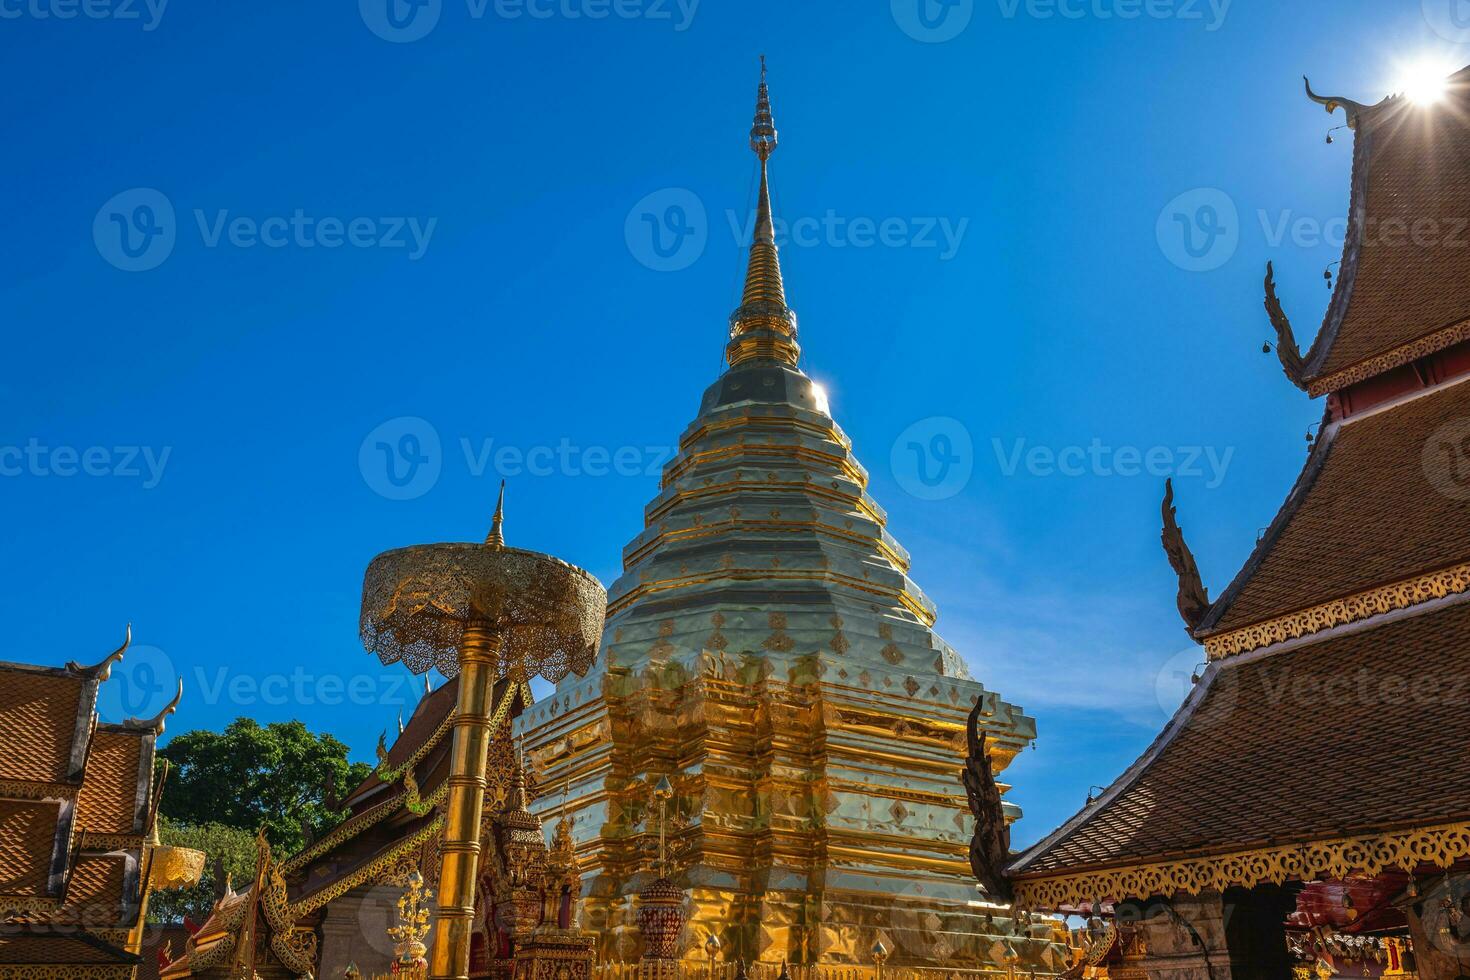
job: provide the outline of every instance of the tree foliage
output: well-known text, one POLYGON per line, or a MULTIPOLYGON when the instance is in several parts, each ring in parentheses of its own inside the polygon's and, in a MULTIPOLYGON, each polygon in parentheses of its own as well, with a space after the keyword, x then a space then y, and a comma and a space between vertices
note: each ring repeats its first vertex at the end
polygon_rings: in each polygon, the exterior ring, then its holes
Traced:
POLYGON ((200 882, 191 888, 175 891, 154 890, 149 900, 148 918, 150 922, 170 923, 181 922, 186 914, 197 924, 202 924, 211 913, 216 895, 223 891, 222 873, 228 874, 236 888, 244 890, 253 879, 256 862, 255 833, 215 823, 196 825, 177 823, 167 818, 159 818, 159 833, 162 844, 191 848, 207 854, 205 870, 200 882))
POLYGON ((336 802, 369 775, 371 767, 365 763, 349 763, 347 746, 329 734, 313 735, 300 720, 265 725, 240 717, 221 732, 194 730, 175 737, 158 753, 174 767, 161 803, 161 813, 176 825, 203 828, 213 825, 245 832, 252 838, 261 826, 277 854, 293 854, 304 846, 308 838, 322 835, 345 815, 336 802))

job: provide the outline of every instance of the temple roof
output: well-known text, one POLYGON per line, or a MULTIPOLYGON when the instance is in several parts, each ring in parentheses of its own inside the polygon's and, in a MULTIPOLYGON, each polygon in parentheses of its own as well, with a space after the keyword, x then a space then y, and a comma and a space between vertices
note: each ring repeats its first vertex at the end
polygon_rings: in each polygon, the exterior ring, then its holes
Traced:
POLYGON ((11 965, 77 966, 130 965, 138 963, 140 958, 111 944, 73 928, 56 930, 45 926, 10 927, 0 932, 0 964, 11 965))
POLYGON ((1469 67, 1452 77, 1444 100, 1424 106, 1399 95, 1371 107, 1339 99, 1320 99, 1330 110, 1343 106, 1355 131, 1349 222, 1339 277, 1322 329, 1305 360, 1305 378, 1313 395, 1334 390, 1470 338, 1470 82, 1469 67))
POLYGON ((0 716, 7 721, 8 751, 0 754, 0 780, 58 784, 80 782, 91 733, 91 718, 96 702, 96 681, 78 672, 0 662, 0 716))
POLYGON ((1466 751, 1463 722, 1466 699, 1464 638, 1470 634, 1470 603, 1457 596, 1434 607, 1419 607, 1390 621, 1343 628, 1321 637, 1216 662, 1150 749, 1096 801, 1012 863, 1011 873, 1025 879, 1213 855, 1470 820, 1470 758, 1466 751))
POLYGON ((1220 596, 1195 633, 1210 642, 1210 638, 1470 560, 1470 509, 1461 496, 1445 492, 1445 481, 1454 489, 1456 459, 1442 454, 1432 441, 1449 424, 1470 416, 1470 385, 1460 382, 1427 391, 1409 401, 1326 425, 1291 493, 1233 583, 1220 596))
MULTIPOLYGON (((5 780, 7 799, 0 800, 0 915, 9 930, 21 929, 19 945, 65 945, 79 956, 107 945, 76 928, 123 932, 137 924, 149 885, 145 868, 160 786, 154 776, 155 745, 166 718, 179 704, 175 697, 155 719, 99 725, 95 710, 99 686, 107 681, 112 665, 122 658, 132 637, 95 667, 69 663, 61 669, 0 662, 0 740, 8 749, 0 755, 0 780, 5 780), (56 937, 46 931, 51 927, 71 930, 73 937, 56 937)), ((10 950, 4 956, 43 955, 10 950)))

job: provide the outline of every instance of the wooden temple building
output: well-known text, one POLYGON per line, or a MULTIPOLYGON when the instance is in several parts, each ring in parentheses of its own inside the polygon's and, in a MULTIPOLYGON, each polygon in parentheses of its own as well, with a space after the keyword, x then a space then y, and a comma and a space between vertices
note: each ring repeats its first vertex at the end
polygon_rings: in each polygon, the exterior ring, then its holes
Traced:
POLYGON ((177 697, 152 719, 100 724, 96 707, 99 690, 128 649, 127 643, 93 667, 73 662, 57 669, 0 661, 0 890, 0 980, 131 980, 140 959, 149 896, 153 889, 186 887, 200 880, 205 854, 158 844, 156 815, 167 772, 155 768, 155 749, 166 719, 178 705, 177 697))
POLYGON ((1267 267, 1266 304, 1285 375, 1312 398, 1326 396, 1325 415, 1300 476, 1234 581, 1211 602, 1165 495, 1164 545, 1179 578, 1178 606, 1207 663, 1190 696, 1145 753, 1085 809, 1008 865, 1017 901, 1026 907, 1093 916, 1089 957, 1075 973, 1177 980, 1302 976, 1408 976, 1444 980, 1470 975, 1470 492, 1470 71, 1453 75, 1443 100, 1428 105, 1393 96, 1371 106, 1307 93, 1331 112, 1342 108, 1355 135, 1349 228, 1341 269, 1323 325, 1309 351, 1301 355, 1267 267))

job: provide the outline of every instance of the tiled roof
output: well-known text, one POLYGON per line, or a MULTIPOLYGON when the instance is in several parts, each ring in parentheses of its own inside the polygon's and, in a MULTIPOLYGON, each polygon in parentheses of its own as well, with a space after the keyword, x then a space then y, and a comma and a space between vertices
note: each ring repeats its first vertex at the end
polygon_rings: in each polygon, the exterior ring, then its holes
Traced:
POLYGON ((59 783, 68 781, 70 764, 85 678, 73 673, 0 665, 0 719, 4 719, 6 751, 0 754, 0 780, 59 783))
MULTIPOLYGON (((442 685, 420 700, 406 726, 388 751, 387 764, 390 769, 401 767, 437 730, 456 704, 458 688, 458 677, 442 685)), ((345 798, 344 803, 355 809, 372 790, 384 784, 374 772, 345 798)), ((504 685, 497 685, 497 698, 504 685)))
POLYGON ((1202 635, 1220 633, 1457 563, 1470 557, 1470 499, 1458 492, 1458 446, 1438 445, 1457 422, 1470 419, 1470 382, 1462 382, 1421 396, 1405 404, 1347 421, 1325 435, 1290 496, 1245 568, 1217 602, 1198 631, 1202 635))
POLYGON ((94 736, 78 804, 78 826, 89 833, 125 835, 139 833, 138 819, 143 801, 139 799, 139 779, 143 748, 142 733, 100 729, 94 736))
POLYGON ((56 923, 77 923, 92 928, 108 928, 130 924, 123 921, 123 903, 125 896, 127 859, 119 854, 86 854, 78 858, 68 883, 64 906, 60 913, 47 920, 56 923))
POLYGON ((137 958, 110 944, 74 929, 54 933, 43 926, 23 929, 10 928, 0 932, 0 964, 13 965, 38 964, 46 965, 79 966, 114 964, 125 965, 135 963, 137 958))
POLYGON ((1350 223, 1341 276, 1321 334, 1307 358, 1308 378, 1328 375, 1470 317, 1470 185, 1470 74, 1461 72, 1444 101, 1426 107, 1399 96, 1357 113, 1350 223))
POLYGON ((53 864, 61 804, 55 801, 0 800, 0 895, 33 898, 48 897, 47 887, 53 864))
POLYGON ((1470 602, 1463 602, 1267 655, 1222 660, 1194 710, 1177 730, 1172 727, 1095 805, 1016 861, 1012 871, 1025 876, 1145 863, 1470 819, 1470 762, 1464 727, 1470 669, 1470 602))

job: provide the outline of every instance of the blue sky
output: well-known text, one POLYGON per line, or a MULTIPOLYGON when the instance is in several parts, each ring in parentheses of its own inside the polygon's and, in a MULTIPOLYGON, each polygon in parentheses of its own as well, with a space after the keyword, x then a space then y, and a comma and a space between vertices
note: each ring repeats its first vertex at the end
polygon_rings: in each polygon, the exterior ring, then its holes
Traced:
POLYGON ((1294 479, 1319 412, 1262 352, 1261 273, 1274 259, 1284 303, 1308 338, 1326 307, 1323 268, 1338 258, 1352 143, 1300 87, 1375 101, 1419 55, 1453 68, 1470 61, 1451 9, 1438 3, 1082 0, 787 2, 708 0, 441 0, 421 9, 362 4, 209 4, 0 0, 5 235, 0 237, 0 306, 7 365, 0 377, 0 504, 6 517, 0 595, 11 660, 101 659, 132 620, 138 647, 104 708, 116 714, 158 710, 160 679, 181 673, 189 690, 171 730, 296 717, 345 739, 361 759, 418 686, 368 660, 355 637, 361 571, 375 552, 409 543, 483 536, 499 470, 512 478, 507 532, 513 543, 559 554, 611 582, 667 452, 720 368, 726 317, 736 301, 755 160, 746 147, 759 53, 767 53, 781 146, 772 165, 789 297, 801 318, 806 370, 824 383, 949 638, 984 682, 1037 716, 1041 739, 1007 774, 1026 813, 1017 843, 1045 834, 1130 762, 1163 723, 1193 662, 1158 539, 1161 473, 1175 472, 1180 517, 1214 594, 1225 586, 1294 479), (960 462, 948 485, 930 492, 904 456, 914 437, 960 462), (377 443, 432 461, 401 488, 388 478, 377 443))

